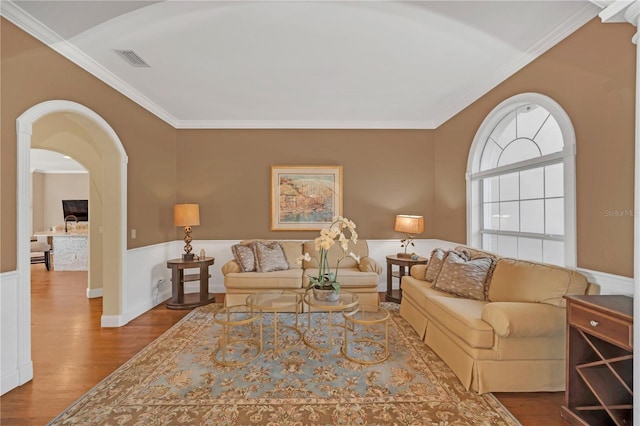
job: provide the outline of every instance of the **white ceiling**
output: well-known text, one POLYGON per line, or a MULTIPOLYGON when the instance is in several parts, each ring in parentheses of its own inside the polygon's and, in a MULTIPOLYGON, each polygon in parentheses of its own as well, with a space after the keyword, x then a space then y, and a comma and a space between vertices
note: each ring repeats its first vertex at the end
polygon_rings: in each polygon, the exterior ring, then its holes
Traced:
POLYGON ((435 128, 598 14, 601 8, 586 0, 539 1, 225 1, 2 1, 2 14, 177 128, 435 128), (134 68, 122 60, 113 49, 132 49, 151 66, 147 68, 134 68))

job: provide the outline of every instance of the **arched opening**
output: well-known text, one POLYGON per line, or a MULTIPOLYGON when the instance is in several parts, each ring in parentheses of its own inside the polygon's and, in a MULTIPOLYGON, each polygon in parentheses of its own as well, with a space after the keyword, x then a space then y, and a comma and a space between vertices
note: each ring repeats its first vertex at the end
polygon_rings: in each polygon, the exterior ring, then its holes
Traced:
POLYGON ((29 239, 31 232, 31 193, 30 150, 32 146, 71 154, 85 165, 91 176, 90 197, 94 213, 89 225, 92 241, 90 245, 90 266, 91 274, 90 285, 101 285, 103 290, 103 311, 101 319, 102 327, 125 325, 124 313, 126 309, 125 289, 126 255, 126 211, 127 157, 121 142, 115 132, 103 118, 85 106, 69 101, 55 100, 41 103, 24 112, 17 120, 18 197, 17 202, 17 269, 19 286, 18 307, 19 359, 30 359, 31 350, 30 317, 30 270, 29 239))

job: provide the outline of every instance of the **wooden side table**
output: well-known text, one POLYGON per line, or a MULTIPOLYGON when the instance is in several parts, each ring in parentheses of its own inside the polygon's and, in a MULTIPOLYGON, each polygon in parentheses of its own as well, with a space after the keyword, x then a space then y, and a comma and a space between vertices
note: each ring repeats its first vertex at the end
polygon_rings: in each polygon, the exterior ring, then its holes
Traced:
POLYGON ((420 257, 416 260, 409 258, 400 258, 395 255, 386 256, 387 266, 387 289, 385 297, 385 301, 400 303, 402 298, 402 291, 399 283, 398 290, 393 290, 393 278, 398 278, 400 282, 413 265, 421 264, 425 264, 428 262, 428 258, 420 257), (395 272, 392 269, 393 265, 398 266, 399 270, 395 272))
POLYGON ((209 266, 213 264, 215 259, 212 257, 205 257, 205 258, 186 261, 180 258, 167 261, 167 267, 172 270, 172 300, 165 305, 170 309, 190 309, 211 303, 215 301, 215 295, 208 292, 209 266), (199 293, 184 294, 184 282, 200 281, 200 289, 199 293), (199 268, 199 273, 184 275, 184 269, 194 269, 199 268))

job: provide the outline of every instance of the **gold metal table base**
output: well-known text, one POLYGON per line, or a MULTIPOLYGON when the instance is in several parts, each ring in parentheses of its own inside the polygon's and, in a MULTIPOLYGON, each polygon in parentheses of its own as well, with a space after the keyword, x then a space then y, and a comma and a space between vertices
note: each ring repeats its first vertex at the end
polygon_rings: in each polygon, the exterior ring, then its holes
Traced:
POLYGON ((214 313, 213 322, 222 325, 222 333, 219 344, 212 357, 216 363, 223 366, 242 366, 256 359, 262 352, 263 347, 262 330, 262 315, 258 312, 253 311, 244 305, 236 305, 223 308, 214 313), (243 333, 239 333, 239 337, 234 338, 232 331, 242 327, 248 327, 243 333), (258 330, 255 330, 255 324, 257 320, 259 325, 258 330), (251 355, 252 350, 255 350, 255 354, 251 355))
POLYGON ((345 334, 341 351, 346 358, 359 364, 368 365, 381 363, 389 357, 388 334, 388 321, 390 314, 386 309, 379 306, 367 305, 361 305, 357 307, 343 311, 345 334), (375 339, 365 332, 367 327, 381 327, 384 326, 384 340, 375 339), (361 351, 373 354, 369 360, 350 353, 350 351, 359 346, 369 347, 368 351, 361 351), (350 332, 356 334, 357 326, 360 326, 360 336, 349 340, 349 336, 350 332), (371 346, 376 346, 381 349, 377 357, 375 351, 371 350, 371 346))
POLYGON ((334 325, 342 329, 345 324, 336 324, 333 320, 333 312, 338 312, 347 309, 352 309, 358 305, 358 295, 347 291, 341 291, 338 300, 334 302, 322 301, 315 300, 312 291, 307 291, 303 298, 304 303, 309 306, 308 313, 308 326, 303 335, 303 340, 306 345, 318 351, 327 352, 331 350, 333 345, 333 331, 334 325), (327 340, 326 345, 316 345, 309 336, 313 329, 311 320, 312 308, 317 312, 328 312, 328 321, 327 340))
POLYGON ((299 313, 301 309, 302 295, 294 291, 288 290, 264 290, 249 295, 246 300, 246 304, 249 309, 263 313, 273 312, 273 325, 267 328, 273 329, 273 349, 277 352, 287 350, 299 344, 303 340, 303 335, 299 328, 299 313), (293 331, 297 336, 294 342, 287 344, 286 342, 281 346, 278 345, 278 338, 281 334, 281 328, 293 331), (295 326, 279 324, 278 319, 278 315, 284 313, 295 313, 295 326))

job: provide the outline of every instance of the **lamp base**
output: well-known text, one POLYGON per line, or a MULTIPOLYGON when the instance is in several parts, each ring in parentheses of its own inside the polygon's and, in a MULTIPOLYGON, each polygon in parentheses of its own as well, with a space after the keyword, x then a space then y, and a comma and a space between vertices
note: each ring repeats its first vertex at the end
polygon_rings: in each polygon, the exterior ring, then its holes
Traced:
POLYGON ((408 253, 397 253, 397 255, 395 255, 399 258, 410 259, 412 258, 412 255, 408 253))
POLYGON ((194 259, 194 254, 192 253, 184 253, 182 256, 182 260, 185 261, 193 261, 194 259))

